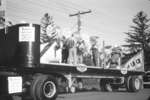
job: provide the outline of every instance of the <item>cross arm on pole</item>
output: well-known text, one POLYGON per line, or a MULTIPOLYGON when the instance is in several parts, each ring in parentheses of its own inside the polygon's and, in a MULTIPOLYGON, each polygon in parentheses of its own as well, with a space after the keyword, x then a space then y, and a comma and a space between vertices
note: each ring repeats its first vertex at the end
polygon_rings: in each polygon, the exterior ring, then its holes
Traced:
POLYGON ((78 28, 77 32, 78 30, 78 33, 80 33, 81 27, 81 23, 80 16, 84 14, 91 13, 93 11, 89 10, 87 11, 83 11, 85 12, 78 11, 77 13, 68 15, 71 17, 76 16, 77 16, 78 21, 77 22, 78 28))
POLYGON ((71 14, 68 16, 72 17, 73 16, 77 16, 82 14, 91 13, 92 11, 90 9, 89 11, 81 12, 80 11, 74 14, 71 14))

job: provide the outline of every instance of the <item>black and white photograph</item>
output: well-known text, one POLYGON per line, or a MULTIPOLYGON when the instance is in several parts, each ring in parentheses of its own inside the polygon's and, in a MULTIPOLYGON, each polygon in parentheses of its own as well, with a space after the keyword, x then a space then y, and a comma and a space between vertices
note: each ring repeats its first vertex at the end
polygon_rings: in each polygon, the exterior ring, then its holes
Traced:
POLYGON ((0 100, 150 100, 150 0, 0 0, 0 100))

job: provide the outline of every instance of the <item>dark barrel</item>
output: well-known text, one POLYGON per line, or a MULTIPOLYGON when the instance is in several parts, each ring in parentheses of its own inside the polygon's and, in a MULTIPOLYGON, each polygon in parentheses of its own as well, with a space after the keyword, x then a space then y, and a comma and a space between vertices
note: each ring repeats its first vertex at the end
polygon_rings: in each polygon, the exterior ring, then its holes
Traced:
POLYGON ((38 67, 40 62, 40 25, 32 24, 19 24, 12 26, 8 28, 7 29, 7 34, 5 36, 5 41, 3 40, 4 38, 2 38, 3 42, 1 47, 1 53, 4 53, 3 57, 0 57, 0 65, 5 65, 15 67, 38 67))
POLYGON ((6 58, 7 60, 5 53, 5 31, 6 30, 2 29, 0 31, 0 65, 4 65, 6 62, 6 58))

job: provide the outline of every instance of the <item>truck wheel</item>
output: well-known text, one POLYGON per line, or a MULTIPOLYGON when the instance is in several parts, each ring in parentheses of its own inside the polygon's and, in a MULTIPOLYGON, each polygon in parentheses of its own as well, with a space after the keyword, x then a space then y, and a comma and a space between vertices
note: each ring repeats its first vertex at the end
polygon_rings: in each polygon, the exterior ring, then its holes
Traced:
POLYGON ((33 84, 31 87, 31 94, 34 100, 55 100, 57 96, 57 84, 55 78, 51 76, 44 75, 40 75, 38 76, 34 79, 32 84, 33 84))
POLYGON ((107 92, 105 91, 111 92, 112 91, 112 87, 109 81, 105 79, 101 79, 100 81, 100 85, 101 91, 107 92))
POLYGON ((31 98, 32 96, 33 100, 37 100, 36 91, 37 86, 36 86, 38 82, 41 77, 39 77, 43 75, 41 74, 36 74, 36 76, 35 74, 31 83, 30 90, 31 98))
POLYGON ((136 76, 131 76, 133 77, 129 77, 127 81, 127 91, 130 92, 137 92, 142 88, 143 82, 141 78, 140 80, 140 78, 136 76))

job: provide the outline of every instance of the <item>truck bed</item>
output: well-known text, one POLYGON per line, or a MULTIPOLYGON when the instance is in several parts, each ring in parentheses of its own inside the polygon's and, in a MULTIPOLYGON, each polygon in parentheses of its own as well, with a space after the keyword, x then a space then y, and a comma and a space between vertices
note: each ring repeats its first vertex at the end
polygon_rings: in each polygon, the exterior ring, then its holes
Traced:
POLYGON ((81 76, 85 77, 92 76, 121 76, 136 75, 140 75, 145 73, 142 71, 128 71, 127 74, 122 74, 120 69, 105 69, 101 67, 89 66, 84 65, 80 65, 64 64, 60 64, 52 63, 50 64, 40 64, 40 67, 35 67, 31 68, 27 67, 19 67, 15 68, 11 67, 3 66, 0 67, 0 71, 15 72, 22 74, 41 73, 47 73, 45 74, 51 73, 56 74, 58 73, 63 75, 72 74, 74 76, 81 76))

